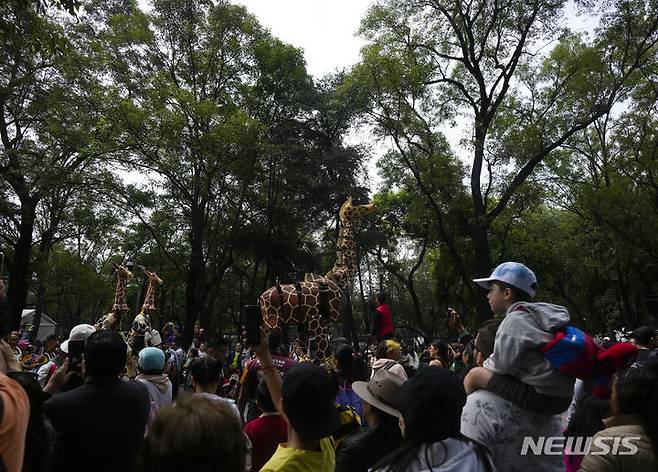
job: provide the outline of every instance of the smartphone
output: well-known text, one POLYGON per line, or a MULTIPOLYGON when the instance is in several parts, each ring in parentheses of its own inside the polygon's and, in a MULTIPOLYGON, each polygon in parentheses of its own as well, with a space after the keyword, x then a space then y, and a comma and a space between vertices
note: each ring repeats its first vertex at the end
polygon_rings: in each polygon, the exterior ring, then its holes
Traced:
POLYGON ((81 341, 69 341, 68 348, 68 352, 69 364, 68 371, 81 371, 82 358, 85 346, 85 341, 79 340, 81 341))
POLYGON ((252 345, 259 345, 261 341, 261 329, 262 317, 260 307, 259 305, 245 305, 243 308, 243 312, 247 336, 247 344, 252 345))

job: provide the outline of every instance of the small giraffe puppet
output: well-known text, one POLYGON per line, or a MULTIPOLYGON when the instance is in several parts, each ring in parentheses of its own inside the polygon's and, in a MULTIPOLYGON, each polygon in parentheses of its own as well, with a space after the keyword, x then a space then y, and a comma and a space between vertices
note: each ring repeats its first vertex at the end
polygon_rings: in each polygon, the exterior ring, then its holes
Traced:
POLYGON ((330 322, 334 322, 339 318, 342 293, 351 286, 355 274, 356 244, 354 240, 354 226, 358 220, 375 210, 375 204, 354 205, 350 196, 342 205, 339 212, 340 224, 339 237, 337 243, 337 259, 332 269, 323 276, 306 275, 304 281, 293 284, 277 285, 268 289, 260 296, 259 301, 264 323, 268 329, 278 329, 289 323, 297 324, 300 341, 305 344, 309 337, 318 340, 318 357, 321 359, 327 355, 328 347, 328 327, 330 322))
POLYGON ((120 320, 128 311, 128 306, 126 302, 126 294, 125 290, 127 281, 133 278, 133 274, 124 266, 111 262, 117 274, 117 279, 115 291, 114 303, 110 312, 99 320, 95 326, 97 330, 107 329, 116 331, 118 329, 120 320))
POLYGON ((128 342, 133 353, 137 354, 135 347, 135 340, 140 337, 145 338, 143 345, 147 347, 151 332, 150 315, 155 313, 155 293, 157 285, 162 285, 163 281, 159 278, 155 272, 144 270, 145 275, 147 276, 149 281, 142 308, 139 314, 134 318, 129 336, 128 342))

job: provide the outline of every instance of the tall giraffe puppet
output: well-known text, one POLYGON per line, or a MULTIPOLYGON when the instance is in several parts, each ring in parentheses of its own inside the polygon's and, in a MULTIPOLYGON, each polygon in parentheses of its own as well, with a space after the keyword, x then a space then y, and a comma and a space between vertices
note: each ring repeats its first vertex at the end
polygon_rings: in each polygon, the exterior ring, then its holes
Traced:
POLYGON ((268 289, 260 296, 259 301, 264 323, 269 329, 278 329, 289 323, 297 324, 300 341, 305 343, 309 337, 316 338, 318 345, 318 358, 327 357, 328 345, 328 327, 330 322, 335 322, 340 315, 341 296, 351 286, 355 272, 356 246, 354 239, 354 226, 356 221, 375 210, 375 204, 354 205, 350 196, 342 205, 339 212, 340 228, 337 244, 337 257, 333 268, 323 276, 318 277, 307 273, 304 281, 293 284, 277 285, 268 289))
POLYGON ((155 294, 157 285, 162 285, 163 281, 159 278, 155 272, 144 270, 145 275, 148 277, 149 281, 143 304, 140 313, 134 318, 128 340, 130 346, 133 353, 137 354, 135 347, 135 341, 140 337, 144 339, 143 347, 147 347, 150 343, 152 329, 151 326, 150 315, 155 314, 155 294))
POLYGON ((115 269, 117 278, 115 292, 114 302, 111 311, 98 320, 95 326, 98 331, 103 329, 116 331, 118 329, 120 320, 129 310, 126 300, 126 294, 125 290, 127 281, 133 278, 133 274, 124 266, 111 262, 115 269))

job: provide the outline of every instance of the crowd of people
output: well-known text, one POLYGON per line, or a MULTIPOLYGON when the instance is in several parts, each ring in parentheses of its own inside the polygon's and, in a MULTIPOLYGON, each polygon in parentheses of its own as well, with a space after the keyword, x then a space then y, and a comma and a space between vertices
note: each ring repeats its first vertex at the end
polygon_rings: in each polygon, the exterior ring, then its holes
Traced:
POLYGON ((469 333, 454 310, 449 314, 455 338, 420 344, 418 339, 397 339, 385 294, 378 294, 372 344, 362 349, 343 338, 331 338, 331 356, 325 359, 301 344, 286 345, 279 331, 262 332, 259 345, 245 345, 240 336, 229 339, 210 337, 199 327, 189 348, 183 349, 180 327, 168 322, 150 344, 134 354, 120 334, 85 324, 74 327, 63 341, 51 336, 40 345, 31 345, 27 333, 9 332, 0 343, 0 471, 21 472, 96 470, 129 471, 433 471, 575 471, 658 470, 658 369, 656 329, 641 325, 625 340, 592 338, 571 325, 566 308, 534 300, 538 282, 533 272, 522 264, 510 262, 498 266, 490 277, 473 281, 487 289, 490 306, 498 316, 469 333))

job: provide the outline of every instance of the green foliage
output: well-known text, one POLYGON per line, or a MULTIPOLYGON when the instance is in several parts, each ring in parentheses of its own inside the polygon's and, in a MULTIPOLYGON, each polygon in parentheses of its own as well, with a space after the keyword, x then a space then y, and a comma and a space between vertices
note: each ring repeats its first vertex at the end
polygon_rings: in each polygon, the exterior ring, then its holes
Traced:
POLYGON ((324 273, 334 262, 338 208, 348 195, 362 202, 370 197, 364 182, 366 148, 344 144, 354 124, 368 125, 387 150, 376 163, 382 185, 372 195, 379 212, 359 228, 359 316, 367 327, 369 293, 384 287, 392 296, 397 322, 428 337, 448 333, 443 312, 454 306, 473 327, 488 314, 486 302, 470 281, 504 260, 524 261, 538 273, 541 298, 568 305, 575 322, 595 332, 652 321, 655 315, 658 214, 658 61, 658 17, 655 1, 585 2, 601 16, 598 27, 589 37, 561 28, 565 2, 384 0, 373 5, 362 22, 361 33, 367 40, 360 62, 350 70, 315 80, 308 75, 302 51, 271 36, 245 8, 227 2, 155 0, 147 11, 137 1, 95 0, 88 2, 4 2, 0 7, 0 103, 2 107, 0 163, 0 243, 10 266, 12 301, 21 299, 15 280, 24 279, 33 293, 26 296, 65 325, 93 320, 108 308, 114 288, 109 261, 134 261, 136 278, 128 287, 129 304, 137 310, 143 281, 140 266, 154 270, 166 281, 157 298, 157 322, 177 318, 190 330, 197 318, 208 328, 238 330, 240 308, 277 280, 296 281, 306 272, 324 273))

